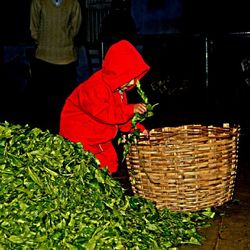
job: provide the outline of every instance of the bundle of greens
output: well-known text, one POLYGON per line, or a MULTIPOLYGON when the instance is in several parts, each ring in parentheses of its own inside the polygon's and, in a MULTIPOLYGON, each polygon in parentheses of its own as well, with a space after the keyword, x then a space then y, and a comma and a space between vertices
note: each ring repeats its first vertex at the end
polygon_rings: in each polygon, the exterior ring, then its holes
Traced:
POLYGON ((143 102, 144 103, 145 103, 147 107, 147 111, 143 114, 135 113, 132 119, 132 129, 130 133, 121 133, 121 135, 119 139, 118 140, 118 144, 123 144, 123 159, 124 161, 126 157, 130 150, 132 144, 135 144, 140 137, 141 137, 141 133, 139 129, 137 128, 136 124, 139 123, 143 122, 146 118, 152 117, 154 115, 153 110, 156 105, 158 105, 158 103, 157 103, 153 105, 150 104, 148 98, 145 93, 142 89, 139 80, 137 80, 136 83, 137 92, 141 98, 143 102))
POLYGON ((47 131, 43 131, 37 128, 32 129, 28 126, 14 125, 6 122, 0 124, 0 249, 68 249, 72 250, 81 249, 91 250, 96 249, 172 249, 181 244, 199 244, 203 238, 197 231, 198 227, 207 224, 207 218, 214 214, 208 210, 195 213, 182 213, 172 212, 166 209, 162 210, 157 210, 154 203, 137 196, 127 196, 119 183, 111 177, 107 170, 98 168, 99 164, 95 157, 89 152, 83 150, 81 144, 72 143, 58 135, 52 135, 47 131))

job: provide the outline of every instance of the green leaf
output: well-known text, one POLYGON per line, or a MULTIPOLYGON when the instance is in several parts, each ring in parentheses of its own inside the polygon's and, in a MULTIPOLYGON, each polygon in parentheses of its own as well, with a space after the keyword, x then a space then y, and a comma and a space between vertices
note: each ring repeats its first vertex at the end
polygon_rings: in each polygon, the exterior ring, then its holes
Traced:
POLYGON ((32 171, 30 167, 27 167, 29 176, 30 176, 33 181, 41 187, 43 187, 43 184, 41 180, 35 173, 35 172, 32 171))
POLYGON ((10 241, 17 244, 20 244, 24 242, 24 239, 21 237, 15 235, 11 235, 8 239, 10 241))
POLYGON ((145 93, 142 89, 139 80, 137 80, 136 85, 137 89, 137 93, 139 94, 142 100, 147 106, 147 112, 143 114, 136 113, 133 117, 131 122, 132 126, 132 130, 133 132, 126 134, 122 133, 120 138, 118 138, 118 144, 123 143, 123 162, 130 150, 131 145, 136 143, 139 138, 140 140, 140 132, 138 128, 137 130, 136 124, 138 123, 142 123, 145 119, 153 116, 154 115, 153 110, 156 105, 159 103, 152 105, 148 102, 148 99, 145 93))

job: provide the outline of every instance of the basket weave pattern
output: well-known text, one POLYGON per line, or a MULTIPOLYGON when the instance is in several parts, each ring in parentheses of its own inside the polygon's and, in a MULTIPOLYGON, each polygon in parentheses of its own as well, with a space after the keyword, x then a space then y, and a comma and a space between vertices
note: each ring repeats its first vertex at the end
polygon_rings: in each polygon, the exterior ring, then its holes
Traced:
POLYGON ((214 207, 219 206, 232 199, 237 169, 238 158, 239 126, 230 127, 227 123, 222 127, 195 125, 188 125, 176 127, 168 127, 153 129, 149 132, 149 139, 141 140, 131 147, 130 152, 126 158, 127 165, 129 173, 129 177, 134 194, 139 195, 151 200, 155 201, 158 208, 168 208, 174 211, 195 211, 210 207, 214 207))

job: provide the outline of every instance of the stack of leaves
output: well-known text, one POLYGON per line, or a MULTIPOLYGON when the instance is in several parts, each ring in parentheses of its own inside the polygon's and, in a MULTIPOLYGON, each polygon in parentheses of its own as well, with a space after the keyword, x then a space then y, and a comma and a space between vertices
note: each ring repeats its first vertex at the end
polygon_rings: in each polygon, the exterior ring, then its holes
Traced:
POLYGON ((200 244, 202 238, 197 231, 198 227, 207 222, 207 218, 212 214, 208 211, 202 211, 195 213, 182 213, 172 212, 166 209, 158 211, 153 203, 138 196, 127 196, 119 183, 111 177, 106 169, 98 169, 98 160, 90 153, 83 150, 81 144, 72 143, 58 135, 53 135, 46 131, 42 131, 36 127, 32 129, 28 126, 14 125, 6 122, 0 124, 0 249, 88 249, 170 249, 183 243, 200 244))

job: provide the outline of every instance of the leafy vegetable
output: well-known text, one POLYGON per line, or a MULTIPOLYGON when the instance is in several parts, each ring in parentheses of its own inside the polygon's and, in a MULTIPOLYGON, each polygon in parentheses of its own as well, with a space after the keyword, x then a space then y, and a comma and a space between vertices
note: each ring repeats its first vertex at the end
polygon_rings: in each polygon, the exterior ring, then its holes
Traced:
POLYGON ((130 148, 132 144, 136 143, 137 139, 139 139, 141 135, 140 132, 140 131, 136 126, 136 125, 138 122, 140 123, 144 121, 145 119, 154 115, 153 110, 156 105, 158 105, 158 103, 153 105, 150 104, 147 97, 145 93, 142 89, 139 80, 137 80, 136 85, 137 89, 137 93, 139 94, 142 99, 142 101, 146 104, 147 108, 147 112, 146 112, 143 114, 136 113, 133 117, 132 120, 132 132, 128 133, 129 134, 122 133, 120 138, 118 140, 118 144, 122 143, 123 145, 123 160, 124 160, 129 152, 130 148))
POLYGON ((96 158, 89 152, 83 150, 81 143, 74 144, 58 135, 53 135, 46 131, 42 131, 37 128, 30 129, 29 126, 13 125, 6 122, 0 125, 0 249, 47 249, 66 249, 73 250, 84 249, 88 250, 95 249, 172 249, 181 244, 200 244, 202 238, 196 230, 207 221, 211 214, 208 210, 195 213, 182 213, 172 212, 166 209, 158 211, 153 203, 139 196, 126 196, 124 191, 120 184, 111 177, 106 169, 98 169, 99 164, 96 158))

